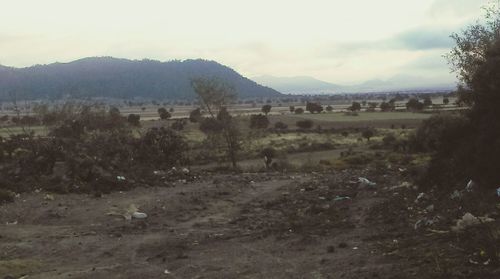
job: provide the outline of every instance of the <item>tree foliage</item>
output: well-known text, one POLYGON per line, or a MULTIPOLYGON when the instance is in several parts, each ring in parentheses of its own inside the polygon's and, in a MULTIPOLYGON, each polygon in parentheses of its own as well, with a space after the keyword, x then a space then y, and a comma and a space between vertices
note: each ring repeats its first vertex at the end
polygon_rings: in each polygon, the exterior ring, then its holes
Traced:
POLYGON ((235 99, 236 95, 234 87, 216 78, 196 78, 191 81, 194 90, 198 96, 200 103, 209 114, 209 117, 201 122, 200 129, 209 135, 220 135, 223 139, 225 143, 225 147, 227 156, 235 169, 237 166, 237 153, 241 147, 240 144, 240 133, 237 124, 225 106, 235 99))
POLYGON ((323 111, 323 107, 318 103, 308 102, 306 104, 306 110, 310 112, 311 113, 319 113, 323 111))
POLYGON ((250 128, 253 129, 266 129, 269 125, 269 120, 267 116, 260 114, 256 115, 251 115, 250 118, 250 128))
POLYGON ((267 115, 271 110, 272 106, 270 105, 266 105, 262 106, 262 109, 261 109, 264 114, 267 115))

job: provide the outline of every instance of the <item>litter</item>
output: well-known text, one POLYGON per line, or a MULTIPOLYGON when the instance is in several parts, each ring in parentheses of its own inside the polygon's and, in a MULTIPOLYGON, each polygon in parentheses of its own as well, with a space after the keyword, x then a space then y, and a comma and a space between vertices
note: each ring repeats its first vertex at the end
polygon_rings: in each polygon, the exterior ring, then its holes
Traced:
POLYGON ((426 218, 425 218, 418 220, 414 225, 414 229, 417 230, 422 227, 425 227, 433 225, 435 222, 435 220, 426 218))
POLYGON ((476 187, 476 183, 471 179, 467 184, 465 190, 468 192, 472 192, 475 187, 476 187))
POLYGON ((423 192, 419 194, 415 200, 415 203, 419 203, 421 201, 425 198, 425 192, 424 194, 423 192))
POLYGON ((377 185, 376 183, 371 181, 366 178, 362 177, 360 177, 359 176, 358 181, 362 186, 366 186, 373 187, 377 185))
POLYGON ((46 194, 44 198, 44 200, 54 201, 52 200, 54 200, 54 196, 51 194, 46 194))
POLYGON ((129 220, 129 221, 133 218, 140 219, 144 219, 148 217, 146 213, 139 212, 139 209, 133 204, 131 204, 128 208, 121 212, 118 212, 115 210, 112 211, 107 213, 107 215, 114 216, 120 216, 124 218, 125 220, 129 220))
POLYGON ((116 177, 118 181, 124 181, 127 179, 123 176, 118 176, 116 177))
POLYGON ((462 193, 460 191, 456 190, 450 195, 450 198, 453 200, 457 200, 461 198, 462 197, 462 193))
POLYGON ((335 202, 345 200, 351 200, 351 198, 347 196, 337 196, 332 200, 335 202))
POLYGON ((500 197, 500 187, 498 189, 497 187, 496 193, 497 191, 497 196, 500 197))
POLYGON ((457 220, 456 224, 457 225, 452 227, 452 230, 456 232, 461 231, 468 227, 494 221, 494 219, 487 217, 477 217, 468 212, 467 211, 462 218, 457 220))
POLYGON ((146 213, 139 212, 136 212, 132 213, 132 218, 140 219, 144 219, 148 217, 146 213))

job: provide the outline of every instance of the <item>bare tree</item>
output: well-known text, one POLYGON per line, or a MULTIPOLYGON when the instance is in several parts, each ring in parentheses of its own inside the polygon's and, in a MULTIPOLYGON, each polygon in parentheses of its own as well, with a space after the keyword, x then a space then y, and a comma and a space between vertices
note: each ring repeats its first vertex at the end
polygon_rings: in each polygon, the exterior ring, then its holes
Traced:
POLYGON ((216 78, 196 78, 191 81, 192 86, 198 97, 201 105, 210 115, 207 121, 216 125, 205 125, 216 128, 205 130, 209 132, 222 134, 226 146, 228 158, 229 158, 234 168, 237 168, 237 153, 240 148, 240 134, 237 125, 233 118, 227 110, 226 106, 237 97, 234 87, 216 78))

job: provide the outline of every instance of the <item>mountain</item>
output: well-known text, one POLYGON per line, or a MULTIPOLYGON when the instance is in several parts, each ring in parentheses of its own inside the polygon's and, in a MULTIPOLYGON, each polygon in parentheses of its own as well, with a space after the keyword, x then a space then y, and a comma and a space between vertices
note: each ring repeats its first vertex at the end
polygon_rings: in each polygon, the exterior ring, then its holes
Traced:
POLYGON ((255 77, 254 76, 253 80, 263 85, 268 86, 277 90, 284 93, 295 94, 310 94, 311 92, 316 93, 334 93, 342 91, 343 87, 338 85, 319 80, 314 78, 305 76, 289 77, 277 77, 266 75, 263 76, 255 77))
POLYGON ((108 57, 92 57, 66 63, 57 63, 21 68, 16 68, 0 66, 0 99, 9 100, 15 95, 17 99, 40 99, 47 98, 56 99, 65 97, 80 98, 97 97, 120 98, 130 98, 139 97, 161 99, 195 99, 195 93, 190 84, 191 77, 216 77, 233 85, 241 98, 268 97, 274 97, 282 95, 273 89, 262 86, 242 76, 232 69, 213 61, 201 60, 192 60, 161 62, 152 60, 131 60, 108 57))
POLYGON ((382 80, 378 79, 370 80, 357 85, 352 86, 348 89, 353 92, 370 92, 393 91, 411 91, 434 90, 445 90, 452 89, 456 88, 456 83, 448 80, 444 80, 440 78, 429 78, 416 76, 406 75, 396 75, 386 80, 382 80))
POLYGON ((257 82, 275 89, 281 92, 291 94, 315 94, 338 93, 366 93, 368 92, 399 91, 451 90, 457 87, 454 82, 437 78, 429 78, 407 75, 397 75, 386 80, 376 79, 367 81, 353 85, 340 85, 323 81, 310 77, 276 77, 267 75, 252 78, 257 82))

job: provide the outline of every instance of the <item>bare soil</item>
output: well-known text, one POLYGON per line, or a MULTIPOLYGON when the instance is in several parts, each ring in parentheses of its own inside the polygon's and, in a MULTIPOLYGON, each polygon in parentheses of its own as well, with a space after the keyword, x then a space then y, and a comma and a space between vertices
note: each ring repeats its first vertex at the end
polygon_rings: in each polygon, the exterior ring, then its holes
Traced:
POLYGON ((0 278, 17 278, 23 276, 27 278, 500 278, 500 271, 491 266, 479 266, 468 263, 461 250, 450 245, 451 234, 420 233, 413 229, 414 218, 408 204, 413 202, 412 190, 391 187, 400 185, 403 179, 396 172, 378 176, 365 170, 351 170, 342 172, 298 174, 267 173, 245 174, 201 174, 192 182, 181 181, 165 186, 138 188, 124 192, 116 192, 100 197, 80 194, 52 195, 42 192, 19 195, 14 203, 0 206, 0 278), (127 220, 116 213, 124 212, 133 203, 149 218, 127 220), (366 176, 378 183, 373 189, 356 183, 358 176, 366 176), (336 197, 350 197, 341 201, 336 197))

